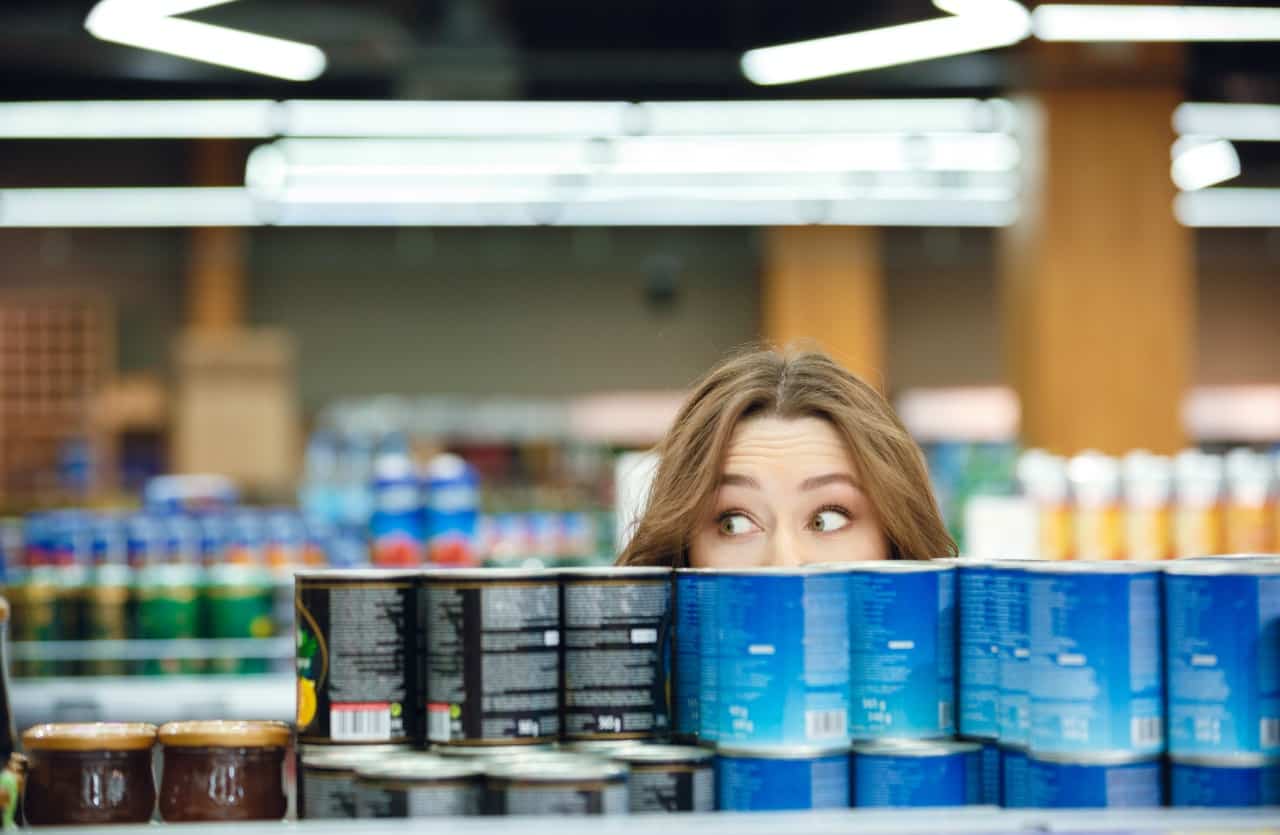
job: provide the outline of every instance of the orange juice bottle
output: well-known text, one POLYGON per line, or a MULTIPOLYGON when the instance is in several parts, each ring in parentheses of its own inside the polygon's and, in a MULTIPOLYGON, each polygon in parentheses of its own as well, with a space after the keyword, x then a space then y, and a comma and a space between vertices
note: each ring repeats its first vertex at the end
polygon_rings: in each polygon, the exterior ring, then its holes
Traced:
POLYGON ((1037 510, 1038 526, 1039 558, 1053 560, 1066 560, 1074 558, 1075 544, 1074 516, 1065 461, 1043 450, 1033 449, 1022 453, 1016 466, 1016 474, 1024 492, 1031 500, 1037 510))
POLYGON ((1273 471, 1270 458, 1245 448, 1238 448, 1229 452, 1225 459, 1226 479, 1226 550, 1231 553, 1244 554, 1264 553, 1272 549, 1275 506, 1273 471))
POLYGON ((1115 560, 1125 558, 1125 548, 1121 510, 1121 486, 1119 461, 1097 451, 1086 451, 1072 458, 1068 464, 1068 477, 1075 507, 1075 558, 1091 560, 1115 560))
POLYGON ((1219 456, 1206 454, 1196 450, 1185 450, 1176 456, 1174 465, 1176 498, 1175 509, 1175 556, 1180 558, 1221 554, 1224 548, 1223 493, 1223 459, 1219 456))

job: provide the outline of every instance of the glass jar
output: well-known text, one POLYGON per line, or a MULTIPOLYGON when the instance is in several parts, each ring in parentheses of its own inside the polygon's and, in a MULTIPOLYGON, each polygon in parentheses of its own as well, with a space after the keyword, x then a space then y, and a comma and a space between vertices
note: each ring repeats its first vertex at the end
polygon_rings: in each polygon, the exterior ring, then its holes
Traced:
POLYGON ((268 820, 282 820, 287 813, 282 768, 291 733, 288 724, 272 721, 191 721, 166 723, 159 729, 159 740, 164 749, 159 806, 161 818, 167 822, 268 820))
POLYGON ((30 825, 92 825, 149 822, 155 809, 156 793, 152 767, 152 752, 156 736, 156 726, 142 723, 59 723, 39 725, 28 729, 22 739, 30 762, 24 793, 24 813, 30 825))

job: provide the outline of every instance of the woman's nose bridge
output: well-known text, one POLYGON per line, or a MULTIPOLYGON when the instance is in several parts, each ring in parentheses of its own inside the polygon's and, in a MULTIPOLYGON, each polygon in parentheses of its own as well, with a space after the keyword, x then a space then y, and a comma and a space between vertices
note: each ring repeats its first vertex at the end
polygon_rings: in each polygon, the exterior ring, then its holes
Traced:
POLYGON ((805 545, 805 538, 793 531, 783 528, 774 533, 772 564, 782 566, 801 566, 807 561, 804 551, 805 545))

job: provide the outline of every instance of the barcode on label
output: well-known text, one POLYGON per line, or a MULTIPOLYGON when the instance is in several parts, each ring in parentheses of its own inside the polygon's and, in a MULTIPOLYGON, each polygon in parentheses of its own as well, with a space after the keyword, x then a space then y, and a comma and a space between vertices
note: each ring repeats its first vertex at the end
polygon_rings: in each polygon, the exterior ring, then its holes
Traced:
POLYGON ((449 742, 451 738, 451 717, 450 706, 446 704, 433 704, 428 706, 427 716, 428 720, 428 739, 433 742, 449 742))
POLYGON ((810 740, 843 738, 847 735, 846 728, 846 710, 812 710, 805 712, 805 730, 806 738, 810 740))
POLYGON ((952 733, 954 719, 953 714, 953 703, 949 701, 940 701, 938 704, 938 715, 939 729, 945 733, 952 733))
POLYGON ((1163 739, 1163 723, 1160 717, 1131 718, 1131 745, 1152 745, 1161 743, 1163 739))
POLYGON ((392 733, 390 704, 379 704, 367 703, 365 704, 335 704, 330 709, 330 728, 332 738, 336 741, 386 741, 391 739, 392 733))
POLYGON ((1260 742, 1263 747, 1267 747, 1280 746, 1280 718, 1272 717, 1267 718, 1262 718, 1260 722, 1260 742))

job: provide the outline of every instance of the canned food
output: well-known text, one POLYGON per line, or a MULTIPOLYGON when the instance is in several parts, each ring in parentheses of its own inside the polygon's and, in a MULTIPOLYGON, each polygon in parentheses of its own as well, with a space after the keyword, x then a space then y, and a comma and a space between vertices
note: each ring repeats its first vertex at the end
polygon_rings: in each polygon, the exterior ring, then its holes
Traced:
POLYGON ((860 564, 852 568, 850 582, 850 636, 852 648, 852 736, 856 739, 945 737, 954 734, 955 598, 955 569, 939 562, 905 560, 860 564))
MULTIPOLYGON (((84 636, 87 640, 127 640, 130 636, 130 595, 134 572, 124 563, 104 563, 94 566, 90 571, 90 581, 83 592, 83 614, 84 636)), ((122 675, 129 671, 127 662, 117 659, 95 659, 86 664, 87 671, 93 675, 122 675)))
POLYGON ((716 757, 717 789, 720 809, 726 811, 753 811, 845 808, 850 806, 850 756, 848 747, 823 748, 807 747, 753 747, 719 746, 716 757))
POLYGON ((960 562, 957 567, 958 607, 958 724, 960 733, 972 737, 997 738, 1000 728, 1000 676, 999 605, 996 591, 1001 568, 995 562, 960 562))
MULTIPOLYGON (((209 568, 205 595, 208 632, 211 638, 232 639, 267 638, 275 633, 273 587, 266 571, 258 566, 224 564, 209 568)), ((220 673, 266 673, 271 665, 267 658, 219 657, 210 661, 210 671, 220 673)))
POLYGON ((999 653, 999 702, 998 739, 1002 745, 1024 747, 1030 742, 1030 614, 1028 606, 1028 576, 1025 565, 1014 561, 1002 561, 997 568, 993 588, 996 604, 996 619, 995 628, 999 653))
POLYGON ((427 573, 425 583, 427 630, 431 637, 427 651, 427 731, 431 742, 473 746, 547 743, 557 739, 560 731, 561 679, 559 582, 555 572, 538 570, 484 569, 480 570, 440 570, 427 573))
POLYGON ((1005 808, 1027 808, 1031 805, 1030 800, 1028 767, 1028 756, 1025 750, 1017 747, 1000 745, 1001 771, 1001 805, 1005 808))
POLYGON ((1170 756, 1170 804, 1175 807, 1236 807, 1280 805, 1280 758, 1255 756, 1230 758, 1176 757, 1170 756))
MULTIPOLYGON (((199 592, 201 573, 197 565, 186 563, 156 563, 141 567, 137 573, 137 630, 139 638, 154 640, 192 639, 198 637, 200 621, 199 592)), ((200 660, 168 657, 143 661, 142 669, 145 674, 187 674, 199 672, 202 666, 200 660)))
POLYGON ((1226 757, 1245 755, 1280 755, 1280 676, 1276 672, 1280 642, 1280 565, 1263 561, 1198 561, 1183 561, 1165 568, 1166 627, 1165 648, 1168 674, 1169 746, 1170 755, 1226 757))
POLYGON ((667 812, 709 812, 714 810, 714 753, 708 749, 688 746, 636 743, 617 749, 608 755, 612 760, 626 764, 630 771, 629 783, 630 813, 667 812))
POLYGON ((707 580, 709 573, 701 569, 679 568, 674 573, 674 663, 672 673, 672 734, 678 741, 692 742, 697 740, 699 728, 699 706, 700 650, 698 584, 707 580))
POLYGON ((850 575, 847 570, 819 569, 796 570, 768 568, 717 573, 717 618, 720 655, 718 683, 718 741, 723 744, 772 745, 827 745, 847 743, 850 681, 848 594, 850 575))
POLYGON ((345 819, 357 817, 355 790, 355 770, 359 765, 378 763, 410 751, 406 745, 375 745, 371 746, 301 746, 299 753, 297 792, 297 809, 299 819, 345 819))
POLYGON ((1028 568, 1031 618, 1031 750, 1039 754, 1108 754, 1157 755, 1163 752, 1163 659, 1161 649, 1161 572, 1151 564, 1106 562, 1037 564, 1028 568))
POLYGON ((667 693, 670 627, 671 570, 663 567, 610 567, 575 569, 561 572, 562 587, 564 736, 567 740, 612 737, 646 738, 665 733, 669 724, 667 693))
POLYGON ((979 791, 977 804, 1000 806, 1002 801, 1002 759, 999 745, 994 740, 983 740, 971 739, 967 741, 977 743, 981 749, 979 754, 980 772, 979 791))
POLYGON ((882 740, 853 747, 853 805, 860 807, 914 807, 971 805, 980 802, 982 783, 981 746, 975 743, 953 741, 882 740))
POLYGON ((504 758, 490 764, 485 770, 496 814, 523 815, 618 815, 627 814, 629 803, 626 767, 617 763, 580 755, 546 756, 525 759, 504 758))
POLYGON ((1135 755, 1094 756, 1046 754, 1031 752, 1027 760, 1027 789, 1029 806, 1039 808, 1145 808, 1162 806, 1164 797, 1163 762, 1160 758, 1135 755))
POLYGON ((358 818, 408 818, 450 816, 472 816, 480 814, 484 782, 482 769, 473 762, 457 759, 446 759, 427 754, 405 755, 378 764, 368 763, 359 765, 356 770, 355 793, 358 818))
POLYGON ((422 640, 417 575, 409 571, 345 570, 341 571, 300 571, 295 574, 295 598, 297 641, 297 724, 300 743, 311 744, 421 743, 423 691, 420 675, 420 644, 422 640))
POLYGON ((719 683, 721 656, 719 614, 718 610, 719 584, 714 572, 708 572, 693 586, 697 601, 699 665, 697 695, 699 704, 697 731, 698 741, 702 743, 713 743, 719 739, 719 683))

